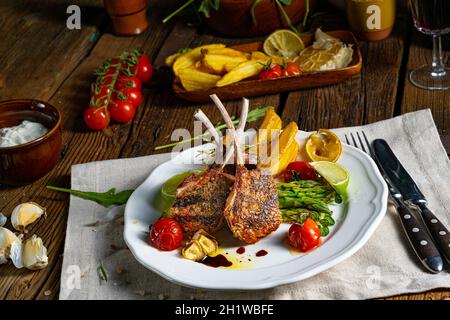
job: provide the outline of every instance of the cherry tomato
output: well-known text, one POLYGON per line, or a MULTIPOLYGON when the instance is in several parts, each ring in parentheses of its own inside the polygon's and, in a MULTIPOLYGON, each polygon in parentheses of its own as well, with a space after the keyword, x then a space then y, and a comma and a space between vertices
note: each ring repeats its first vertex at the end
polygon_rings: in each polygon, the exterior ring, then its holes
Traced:
POLYGON ((123 75, 119 75, 115 84, 115 89, 117 90, 121 90, 130 88, 134 88, 138 90, 141 90, 142 85, 141 81, 138 77, 134 76, 130 76, 130 77, 123 75))
POLYGON ((154 246, 158 249, 164 251, 171 251, 177 249, 181 245, 183 237, 183 230, 181 226, 175 219, 171 218, 161 218, 152 226, 150 230, 148 242, 154 246))
POLYGON ((151 63, 150 58, 146 55, 143 54, 138 58, 136 66, 134 66, 130 69, 132 73, 137 75, 137 76, 141 81, 142 83, 146 83, 150 81, 152 77, 153 73, 153 67, 151 63))
POLYGON ((302 252, 308 251, 316 247, 320 244, 320 230, 317 224, 314 220, 308 218, 301 227, 299 224, 294 224, 289 228, 288 235, 288 239, 289 245, 298 250, 302 252))
POLYGON ((260 73, 259 78, 259 79, 263 80, 280 78, 281 76, 282 70, 280 66, 275 64, 270 65, 270 66, 260 73))
POLYGON ((97 130, 101 130, 105 129, 108 125, 110 121, 110 115, 108 111, 105 107, 99 106, 101 107, 97 107, 89 108, 84 112, 84 120, 86 124, 90 129, 97 130))
POLYGON ((113 100, 109 107, 109 111, 111 115, 111 118, 117 122, 122 123, 126 123, 130 121, 134 118, 135 112, 135 106, 129 101, 127 101, 113 100))
POLYGON ((288 77, 289 76, 294 76, 298 75, 302 73, 302 70, 300 66, 296 63, 292 62, 288 62, 285 67, 285 69, 288 77))
POLYGON ((295 180, 316 180, 319 178, 316 172, 307 162, 302 162, 298 161, 296 162, 291 162, 287 167, 284 172, 284 178, 285 182, 289 182, 295 180))
POLYGON ((288 77, 289 75, 287 70, 285 69, 284 68, 281 72, 281 77, 288 77))
POLYGON ((130 102, 136 107, 137 107, 142 103, 143 99, 141 91, 133 88, 128 88, 130 89, 124 89, 121 91, 113 94, 113 99, 115 102, 118 101, 126 101, 130 102))

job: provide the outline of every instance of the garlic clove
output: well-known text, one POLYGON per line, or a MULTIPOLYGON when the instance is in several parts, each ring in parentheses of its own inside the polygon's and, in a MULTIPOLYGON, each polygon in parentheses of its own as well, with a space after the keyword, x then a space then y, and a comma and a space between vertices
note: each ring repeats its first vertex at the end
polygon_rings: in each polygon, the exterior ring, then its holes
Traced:
POLYGON ((7 220, 7 218, 4 214, 0 212, 0 227, 2 227, 6 224, 7 220))
MULTIPOLYGON (((14 247, 13 251, 20 251, 21 254, 21 249, 22 243, 21 239, 14 234, 13 232, 6 228, 2 227, 0 227, 0 264, 2 264, 6 263, 8 258, 10 258, 11 249, 14 247)), ((17 261, 20 266, 20 264, 17 260, 16 263, 17 261)))
POLYGON ((48 263, 47 249, 43 244, 42 239, 34 235, 30 239, 26 240, 25 245, 24 243, 22 258, 24 267, 31 270, 35 270, 42 269, 46 267, 48 263))
POLYGON ((16 206, 12 213, 11 218, 11 222, 14 228, 19 231, 24 231, 27 226, 33 223, 37 220, 43 215, 45 214, 45 209, 37 204, 32 202, 26 202, 16 206))
POLYGON ((219 246, 217 240, 211 235, 202 229, 201 229, 196 232, 192 238, 192 240, 196 240, 200 244, 202 248, 204 253, 208 256, 212 255, 217 251, 219 246))
POLYGON ((191 240, 182 250, 182 256, 187 259, 195 261, 201 261, 206 255, 200 243, 196 240, 191 240))

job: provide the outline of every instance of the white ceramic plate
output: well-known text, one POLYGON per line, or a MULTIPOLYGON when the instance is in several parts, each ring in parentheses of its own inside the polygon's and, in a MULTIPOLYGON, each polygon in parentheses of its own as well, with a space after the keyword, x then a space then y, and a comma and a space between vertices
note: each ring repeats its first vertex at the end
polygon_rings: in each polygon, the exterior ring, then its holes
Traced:
MULTIPOLYGON (((336 223, 320 247, 306 254, 293 253, 283 241, 290 224, 282 224, 277 231, 253 245, 245 245, 246 252, 242 255, 236 254, 236 249, 243 244, 233 239, 225 227, 219 236, 221 243, 221 252, 240 268, 215 268, 183 259, 178 251, 162 252, 147 244, 146 240, 149 226, 162 215, 152 205, 152 201, 166 180, 176 174, 198 167, 195 163, 199 156, 199 150, 211 149, 211 145, 203 145, 185 151, 155 169, 145 181, 131 196, 126 206, 124 237, 129 248, 137 260, 144 266, 172 282, 189 287, 220 290, 252 290, 269 288, 302 280, 319 273, 335 265, 354 254, 366 243, 381 221, 386 211, 388 191, 386 185, 373 161, 369 156, 357 149, 343 144, 343 152, 338 162, 350 172, 349 199, 345 205, 333 206, 336 223), (263 249, 269 253, 263 257, 255 257, 256 252, 263 249)), ((304 139, 305 133, 299 132, 297 136, 298 140, 304 139)))

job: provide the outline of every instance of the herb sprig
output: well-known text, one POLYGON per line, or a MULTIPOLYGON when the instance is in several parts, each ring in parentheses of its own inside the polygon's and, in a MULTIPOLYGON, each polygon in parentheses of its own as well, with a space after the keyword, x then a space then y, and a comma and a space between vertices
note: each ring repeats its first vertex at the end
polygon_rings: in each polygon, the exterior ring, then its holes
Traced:
POLYGON ((69 193, 80 198, 87 200, 93 201, 105 207, 108 207, 114 205, 122 205, 126 203, 131 195, 135 190, 126 190, 116 193, 116 189, 114 188, 102 193, 94 192, 88 192, 77 190, 63 188, 51 186, 47 186, 48 189, 61 192, 69 193))

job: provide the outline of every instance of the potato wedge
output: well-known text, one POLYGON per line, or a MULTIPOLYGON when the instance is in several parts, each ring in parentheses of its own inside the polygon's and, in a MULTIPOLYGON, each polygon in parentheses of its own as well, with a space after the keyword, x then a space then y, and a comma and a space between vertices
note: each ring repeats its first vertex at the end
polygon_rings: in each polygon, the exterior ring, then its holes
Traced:
POLYGON ((203 55, 203 64, 206 68, 215 73, 219 74, 223 74, 227 72, 227 67, 236 66, 241 63, 247 61, 247 58, 244 56, 231 56, 207 53, 203 55))
POLYGON ((197 70, 193 66, 188 68, 184 68, 179 71, 179 78, 181 83, 185 90, 190 91, 206 89, 210 88, 215 87, 217 82, 221 79, 221 76, 215 75, 197 70))
POLYGON ((245 53, 234 49, 225 47, 226 48, 209 48, 203 49, 204 54, 221 55, 227 56, 230 57, 245 57, 245 53))
POLYGON ((179 77, 179 74, 180 70, 188 68, 194 65, 195 62, 200 60, 202 56, 202 49, 215 48, 223 48, 226 46, 223 44, 211 44, 209 45, 201 46, 193 49, 190 51, 181 55, 177 58, 176 59, 172 66, 174 74, 179 77))
POLYGON ((176 53, 171 55, 167 57, 166 57, 165 61, 165 65, 169 67, 172 67, 176 59, 182 55, 182 53, 176 53))
POLYGON ((286 60, 281 57, 273 56, 269 56, 264 53, 260 51, 255 51, 251 53, 251 59, 256 60, 262 60, 268 62, 269 60, 273 63, 280 65, 285 65, 286 61, 286 60))
POLYGON ((249 61, 243 62, 238 65, 229 72, 225 74, 221 80, 217 82, 217 86, 220 87, 235 83, 244 79, 252 77, 258 75, 262 71, 264 67, 264 63, 257 60, 251 60, 249 61))
POLYGON ((259 164, 260 167, 269 169, 272 175, 277 175, 284 171, 288 164, 296 159, 297 155, 299 151, 299 146, 295 138, 298 131, 298 127, 295 122, 291 122, 284 128, 277 140, 272 142, 273 147, 271 150, 270 157, 265 161, 261 160, 259 164))

